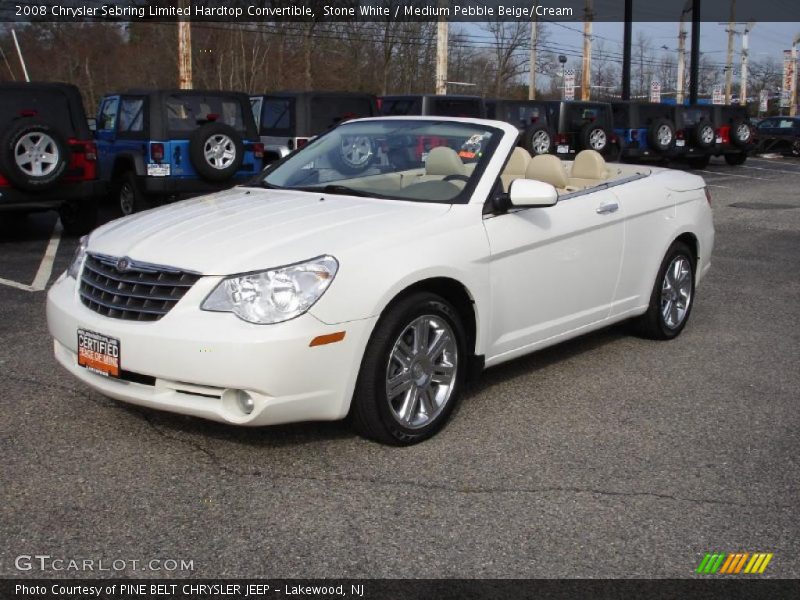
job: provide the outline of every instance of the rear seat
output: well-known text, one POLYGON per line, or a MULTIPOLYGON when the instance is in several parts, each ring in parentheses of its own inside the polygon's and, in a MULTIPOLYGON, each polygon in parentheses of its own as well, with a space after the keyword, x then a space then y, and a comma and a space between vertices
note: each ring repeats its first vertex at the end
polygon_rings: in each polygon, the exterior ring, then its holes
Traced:
POLYGON ((554 186, 559 193, 567 193, 576 189, 570 187, 566 170, 562 162, 557 156, 550 154, 541 154, 533 157, 528 165, 525 175, 526 178, 541 181, 554 186))
POLYGON ((601 184, 609 179, 609 170, 604 159, 601 154, 593 150, 583 150, 577 154, 573 163, 568 182, 569 186, 576 189, 583 189, 601 184))
POLYGON ((500 176, 504 191, 508 191, 513 180, 520 178, 525 178, 528 166, 531 161, 531 156, 523 147, 515 147, 503 171, 500 176))

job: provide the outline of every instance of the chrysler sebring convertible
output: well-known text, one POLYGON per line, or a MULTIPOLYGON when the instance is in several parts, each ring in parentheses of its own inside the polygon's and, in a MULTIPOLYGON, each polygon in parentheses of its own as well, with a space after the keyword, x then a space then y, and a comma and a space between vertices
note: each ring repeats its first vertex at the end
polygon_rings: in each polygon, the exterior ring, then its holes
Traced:
POLYGON ((73 375, 102 394, 125 402, 237 425, 257 426, 300 421, 349 419, 356 431, 369 438, 394 445, 414 444, 436 433, 448 419, 468 379, 485 368, 627 319, 646 337, 665 340, 676 337, 687 324, 698 284, 709 269, 714 236, 709 196, 702 178, 679 171, 606 163, 598 153, 588 149, 567 163, 550 154, 532 157, 517 146, 518 128, 501 122, 466 118, 399 117, 356 120, 343 123, 270 167, 247 185, 150 210, 108 223, 82 239, 71 265, 48 292, 47 315, 57 360, 73 375))

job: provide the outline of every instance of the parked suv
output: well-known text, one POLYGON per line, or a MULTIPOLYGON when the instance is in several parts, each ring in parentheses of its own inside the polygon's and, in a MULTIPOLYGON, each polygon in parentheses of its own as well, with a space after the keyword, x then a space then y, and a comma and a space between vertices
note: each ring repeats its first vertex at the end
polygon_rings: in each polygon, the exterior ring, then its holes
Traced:
POLYGON ((509 123, 518 127, 521 136, 518 145, 524 148, 532 155, 553 153, 555 149, 555 132, 558 128, 558 103, 532 100, 506 100, 496 99, 486 101, 487 117, 509 123))
POLYGON ((680 156, 685 159, 691 168, 702 169, 708 165, 711 156, 717 154, 717 145, 723 141, 718 136, 714 125, 712 105, 691 105, 683 107, 679 107, 676 116, 677 135, 682 135, 685 140, 685 147, 680 156))
POLYGON ((715 144, 715 156, 722 156, 729 165, 740 165, 745 162, 748 154, 754 147, 754 131, 749 122, 748 112, 746 106, 714 105, 712 112, 713 123, 716 129, 716 134, 719 143, 715 144))
POLYGON ((96 171, 97 150, 89 128, 80 94, 76 86, 60 83, 1 83, 0 88, 0 210, 31 211, 55 209, 59 212, 64 230, 69 233, 79 235, 90 231, 96 223, 98 197, 104 193, 104 185, 98 180, 96 171))
POLYGON ((800 117, 777 116, 766 118, 760 121, 756 127, 757 147, 759 152, 769 152, 776 151, 785 153, 800 158, 800 117))
POLYGON ((263 168, 263 146, 259 140, 248 96, 242 93, 222 91, 182 90, 132 90, 128 92, 108 95, 101 99, 96 128, 100 176, 110 182, 111 193, 123 214, 130 214, 150 207, 154 201, 185 193, 205 193, 227 188, 249 179, 263 168))
POLYGON ((379 97, 378 101, 381 114, 387 116, 402 116, 423 115, 482 118, 486 118, 486 109, 483 99, 477 96, 455 95, 395 95, 379 97))
MULTIPOLYGON (((364 93, 336 92, 293 92, 283 91, 250 97, 254 117, 259 129, 260 138, 264 146, 265 162, 272 162, 303 146, 312 138, 349 119, 378 116, 379 112, 375 96, 364 93)), ((355 146, 345 153, 356 167, 367 162, 372 148, 355 146)))
POLYGON ((666 104, 641 102, 612 102, 612 108, 615 134, 622 140, 622 159, 631 161, 649 159, 667 160, 683 153, 686 144, 683 131, 676 131, 676 124, 680 119, 680 107, 666 104))

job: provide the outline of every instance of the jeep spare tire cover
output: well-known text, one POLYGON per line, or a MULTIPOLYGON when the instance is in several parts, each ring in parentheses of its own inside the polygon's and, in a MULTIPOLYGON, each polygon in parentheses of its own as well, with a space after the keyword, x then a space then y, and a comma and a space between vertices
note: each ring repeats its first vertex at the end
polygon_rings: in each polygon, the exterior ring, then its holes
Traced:
POLYGON ((730 137, 733 144, 741 148, 745 148, 752 140, 752 131, 749 125, 745 121, 738 119, 731 124, 730 131, 730 137))
POLYGON ((581 148, 594 150, 601 153, 605 151, 609 143, 609 135, 605 128, 598 124, 594 123, 587 123, 581 128, 580 135, 581 148))
POLYGON ((15 121, 4 133, 0 142, 0 168, 8 180, 19 189, 34 192, 52 189, 64 177, 69 161, 69 149, 63 136, 52 125, 37 119, 26 119, 19 121, 15 121))
POLYGON ((189 150, 190 160, 197 173, 204 179, 215 182, 219 182, 231 179, 240 168, 243 160, 244 150, 242 136, 233 128, 223 123, 211 122, 203 125, 191 133, 189 141, 189 150))
POLYGON ((650 127, 648 131, 648 139, 650 146, 659 152, 666 152, 671 148, 675 140, 675 128, 671 121, 664 119, 657 119, 650 127))

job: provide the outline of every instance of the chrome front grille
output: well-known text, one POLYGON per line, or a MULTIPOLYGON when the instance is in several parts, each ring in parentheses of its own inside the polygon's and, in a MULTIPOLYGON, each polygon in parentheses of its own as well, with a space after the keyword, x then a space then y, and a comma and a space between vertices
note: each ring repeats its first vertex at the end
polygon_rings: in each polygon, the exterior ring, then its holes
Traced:
POLYGON ((81 301, 92 310, 107 317, 138 321, 155 321, 167 314, 201 276, 197 273, 160 265, 156 265, 97 254, 88 254, 84 263, 79 290, 81 301))

